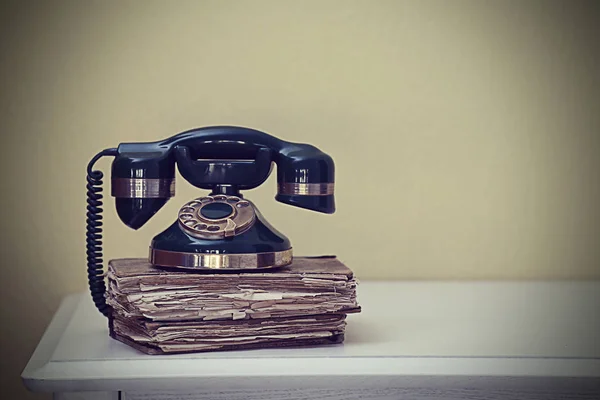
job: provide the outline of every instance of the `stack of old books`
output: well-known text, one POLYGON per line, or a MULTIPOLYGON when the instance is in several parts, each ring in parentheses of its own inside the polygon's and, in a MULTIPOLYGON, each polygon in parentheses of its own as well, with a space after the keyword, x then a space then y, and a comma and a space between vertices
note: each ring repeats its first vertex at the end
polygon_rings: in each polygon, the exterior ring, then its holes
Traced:
POLYGON ((343 343, 347 314, 360 312, 356 294, 357 282, 351 270, 334 257, 301 258, 296 257, 291 265, 273 271, 230 274, 196 273, 159 269, 142 259, 120 259, 109 262, 107 302, 113 309, 109 325, 112 337, 146 353, 154 354, 316 345, 343 343))

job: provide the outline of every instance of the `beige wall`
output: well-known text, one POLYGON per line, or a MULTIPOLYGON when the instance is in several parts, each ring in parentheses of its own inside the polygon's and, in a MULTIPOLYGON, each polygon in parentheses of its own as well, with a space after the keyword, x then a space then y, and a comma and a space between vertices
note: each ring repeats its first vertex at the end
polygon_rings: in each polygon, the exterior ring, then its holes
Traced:
MULTIPOLYGON (((233 124, 257 128, 287 140, 313 143, 334 157, 337 169, 337 213, 329 217, 274 202, 275 178, 248 194, 271 222, 291 238, 297 255, 336 253, 363 279, 542 279, 599 277, 600 87, 595 9, 575 2, 357 1, 195 1, 79 2, 53 1, 4 6, 2 13, 1 119, 2 145, 2 298, 3 316, 12 322, 3 330, 3 361, 11 387, 21 385, 16 379, 63 295, 86 289, 84 241, 85 221, 85 165, 93 153, 122 141, 155 141, 191 128, 216 124, 233 124)), ((151 237, 171 223, 180 204, 201 193, 179 178, 177 196, 137 233, 118 222, 110 197, 106 210, 105 258, 144 256, 151 237)), ((108 172, 108 160, 99 165, 108 172)))

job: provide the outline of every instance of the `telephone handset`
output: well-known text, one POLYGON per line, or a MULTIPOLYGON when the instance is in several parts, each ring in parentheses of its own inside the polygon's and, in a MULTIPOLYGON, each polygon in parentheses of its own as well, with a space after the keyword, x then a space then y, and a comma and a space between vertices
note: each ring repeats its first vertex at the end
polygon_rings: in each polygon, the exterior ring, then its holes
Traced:
POLYGON ((134 229, 140 229, 175 193, 175 164, 183 178, 196 187, 210 191, 210 193, 187 202, 180 208, 175 222, 151 241, 148 259, 151 264, 165 268, 177 268, 200 272, 257 271, 289 265, 292 260, 292 248, 289 239, 270 225, 252 202, 244 198, 240 191, 254 188, 264 183, 272 171, 273 164, 277 164, 277 201, 301 208, 330 214, 335 212, 334 189, 334 163, 331 157, 312 145, 287 142, 257 130, 231 126, 216 126, 189 130, 161 141, 140 143, 122 143, 118 147, 104 150, 91 159, 87 169, 87 265, 90 291, 97 308, 106 316, 109 311, 104 295, 106 289, 103 277, 102 256, 102 171, 92 169, 96 161, 104 156, 114 156, 111 171, 111 194, 115 199, 116 210, 122 222, 134 229))

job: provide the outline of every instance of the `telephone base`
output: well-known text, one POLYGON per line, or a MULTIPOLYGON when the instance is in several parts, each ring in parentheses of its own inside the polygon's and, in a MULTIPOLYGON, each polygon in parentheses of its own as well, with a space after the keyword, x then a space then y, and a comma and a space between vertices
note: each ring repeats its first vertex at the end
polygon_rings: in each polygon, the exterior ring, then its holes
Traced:
MULTIPOLYGON (((191 270, 199 272, 207 271, 212 272, 253 271, 277 268, 288 265, 292 262, 293 252, 289 239, 270 225, 251 201, 235 196, 216 195, 200 197, 185 204, 181 209, 177 220, 168 228, 154 238, 151 242, 148 261, 153 265, 159 267, 191 270), (207 207, 219 205, 229 207, 231 215, 202 215, 207 207), (238 234, 233 228, 232 234, 227 237, 224 227, 239 224, 246 224, 238 234), (234 202, 235 206, 229 206, 230 202, 234 202), (195 229, 198 225, 202 228, 195 229)), ((213 213, 223 211, 214 207, 213 213)))

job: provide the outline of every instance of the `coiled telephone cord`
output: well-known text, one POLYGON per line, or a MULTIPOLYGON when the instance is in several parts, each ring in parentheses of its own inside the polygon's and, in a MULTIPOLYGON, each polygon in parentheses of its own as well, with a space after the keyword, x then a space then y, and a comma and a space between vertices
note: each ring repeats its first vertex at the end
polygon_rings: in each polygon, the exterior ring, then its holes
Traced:
POLYGON ((103 173, 99 170, 93 170, 94 164, 103 156, 117 156, 117 149, 111 148, 102 151, 95 156, 89 163, 87 167, 87 201, 86 238, 87 268, 89 287, 92 298, 97 308, 103 315, 108 316, 110 308, 106 303, 105 295, 106 287, 104 280, 102 245, 102 198, 102 183, 103 173))

